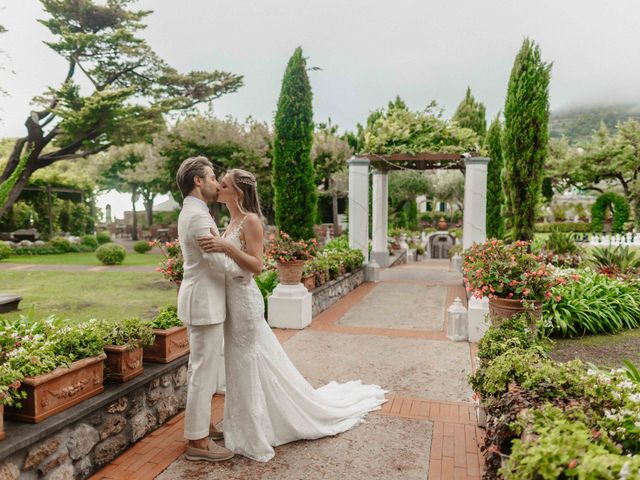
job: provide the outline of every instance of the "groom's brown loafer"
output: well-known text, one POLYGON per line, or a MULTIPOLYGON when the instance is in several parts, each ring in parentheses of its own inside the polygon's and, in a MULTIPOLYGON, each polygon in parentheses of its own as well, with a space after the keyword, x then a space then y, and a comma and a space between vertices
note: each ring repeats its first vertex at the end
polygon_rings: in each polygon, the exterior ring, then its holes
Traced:
POLYGON ((219 446, 212 440, 210 440, 207 449, 203 449, 187 446, 186 455, 186 459, 193 461, 206 461, 215 462, 228 460, 234 457, 234 453, 227 448, 219 446))
POLYGON ((221 440, 224 438, 224 434, 222 430, 217 428, 218 427, 211 425, 209 431, 209 437, 214 440, 221 440))

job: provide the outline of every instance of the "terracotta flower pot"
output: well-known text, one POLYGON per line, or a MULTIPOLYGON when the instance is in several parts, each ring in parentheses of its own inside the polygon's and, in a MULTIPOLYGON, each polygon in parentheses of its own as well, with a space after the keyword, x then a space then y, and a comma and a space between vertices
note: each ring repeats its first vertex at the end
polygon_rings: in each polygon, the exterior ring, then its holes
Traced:
POLYGON ((166 330, 154 329, 155 339, 154 344, 144 347, 143 361, 156 363, 169 363, 178 358, 188 354, 190 350, 187 329, 185 326, 178 326, 166 330))
POLYGON ((0 404, 0 441, 2 441, 5 437, 5 435, 3 421, 4 405, 0 404))
POLYGON ((441 217, 438 222, 438 230, 442 231, 446 231, 448 226, 446 221, 445 221, 444 217, 441 217))
POLYGON ((308 275, 302 279, 302 281, 305 287, 310 291, 314 289, 316 285, 316 277, 315 273, 313 274, 308 275))
POLYGON ((104 391, 103 380, 103 362, 106 355, 102 355, 73 362, 68 368, 59 368, 49 373, 32 377, 26 377, 22 380, 20 389, 27 393, 27 398, 20 401, 22 408, 7 407, 5 413, 7 418, 32 423, 37 423, 45 419, 104 391))
POLYGON ((526 312, 532 313, 534 317, 538 319, 541 318, 543 301, 535 300, 527 300, 528 305, 526 308, 522 299, 493 298, 489 300, 489 309, 492 319, 499 321, 509 319, 519 314, 526 312))
POLYGON ((295 285, 301 282, 302 274, 305 261, 303 260, 293 260, 295 261, 283 262, 277 262, 277 265, 279 280, 280 283, 286 285, 295 285))
POLYGON ((105 361, 105 365, 107 372, 107 379, 119 383, 123 383, 143 373, 144 372, 142 361, 144 348, 140 347, 130 350, 128 346, 103 346, 107 357, 105 361))

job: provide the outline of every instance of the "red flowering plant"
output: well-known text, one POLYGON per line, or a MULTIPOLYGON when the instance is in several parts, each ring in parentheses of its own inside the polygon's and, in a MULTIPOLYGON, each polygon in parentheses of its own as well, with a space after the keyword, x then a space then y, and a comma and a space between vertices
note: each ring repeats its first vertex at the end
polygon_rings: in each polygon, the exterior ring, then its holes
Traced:
POLYGON ((183 277, 183 265, 184 261, 180 245, 178 239, 174 242, 166 242, 163 244, 160 242, 149 242, 149 246, 158 246, 164 258, 160 261, 160 265, 156 270, 162 273, 165 279, 178 283, 182 281, 183 277))
POLYGON ((318 244, 315 238, 308 241, 302 240, 293 240, 287 232, 280 231, 278 235, 271 236, 265 253, 267 257, 277 262, 283 263, 300 260, 305 261, 311 259, 316 253, 318 249, 318 244))
POLYGON ((477 298, 510 298, 526 300, 542 300, 552 298, 551 287, 566 281, 565 277, 556 277, 550 267, 528 251, 529 242, 518 241, 514 243, 508 244, 501 240, 492 239, 480 244, 475 244, 463 253, 464 257, 463 271, 466 288, 477 298))

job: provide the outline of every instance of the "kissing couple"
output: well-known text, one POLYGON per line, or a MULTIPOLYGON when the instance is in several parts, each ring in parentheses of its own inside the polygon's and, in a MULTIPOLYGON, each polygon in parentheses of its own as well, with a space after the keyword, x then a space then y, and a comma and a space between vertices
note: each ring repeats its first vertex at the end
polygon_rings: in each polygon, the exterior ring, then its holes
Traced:
POLYGON ((200 156, 183 160, 175 178, 184 199, 178 222, 178 235, 184 259, 184 274, 178 297, 178 316, 188 328, 190 349, 184 435, 188 442, 186 457, 190 460, 224 461, 238 454, 264 463, 273 458, 275 446, 302 439, 315 439, 343 432, 362 422, 365 415, 383 405, 385 391, 376 385, 363 385, 359 380, 340 384, 334 381, 317 389, 313 388, 293 365, 265 320, 263 298, 253 277, 263 269, 263 223, 255 176, 245 170, 231 169, 218 183, 211 161, 200 156), (224 406, 224 432, 211 423, 211 402, 218 383, 223 340, 226 386, 224 406), (225 204, 230 212, 230 222, 222 237, 209 211, 208 204, 215 201, 225 204), (213 441, 224 439, 225 448, 213 441))

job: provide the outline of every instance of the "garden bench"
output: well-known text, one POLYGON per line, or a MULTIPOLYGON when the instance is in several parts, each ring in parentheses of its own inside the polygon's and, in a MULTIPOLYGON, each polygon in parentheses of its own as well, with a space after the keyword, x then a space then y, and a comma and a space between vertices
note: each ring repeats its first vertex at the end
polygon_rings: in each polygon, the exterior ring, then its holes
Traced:
POLYGON ((10 312, 18 309, 18 305, 22 298, 21 296, 13 294, 6 294, 0 293, 0 313, 10 312))

